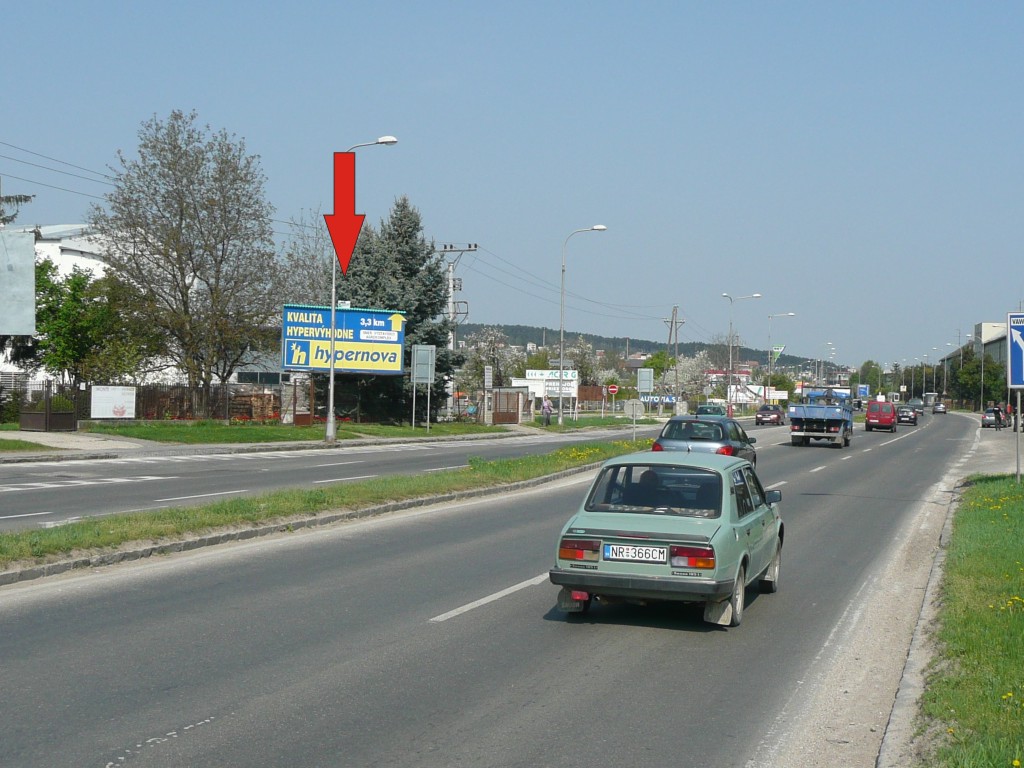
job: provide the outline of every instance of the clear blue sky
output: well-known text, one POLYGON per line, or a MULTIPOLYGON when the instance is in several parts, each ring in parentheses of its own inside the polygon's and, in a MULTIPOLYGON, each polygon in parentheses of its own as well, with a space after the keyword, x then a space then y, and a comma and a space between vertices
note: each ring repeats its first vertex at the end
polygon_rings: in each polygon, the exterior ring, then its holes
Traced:
POLYGON ((680 307, 680 341, 722 340, 730 327, 730 302, 720 294, 764 296, 732 304, 732 320, 744 345, 787 344, 787 353, 819 358, 833 342, 838 363, 933 361, 981 321, 1001 321, 1023 301, 1024 185, 1024 3, 924 2, 390 2, 33 2, 6 4, 0 36, 5 75, 0 98, 0 169, 4 193, 35 193, 16 225, 76 223, 107 189, 93 173, 114 164, 117 150, 134 153, 141 122, 177 109, 198 112, 200 123, 235 134, 261 159, 276 219, 287 220, 312 209, 332 210, 331 154, 390 133, 399 144, 357 150, 357 210, 377 224, 402 194, 420 210, 429 239, 481 245, 457 265, 472 322, 558 326, 561 254, 569 233, 600 223, 609 230, 576 234, 567 243, 566 330, 665 341, 673 304, 680 307), (796 312, 768 323, 768 314, 796 312))

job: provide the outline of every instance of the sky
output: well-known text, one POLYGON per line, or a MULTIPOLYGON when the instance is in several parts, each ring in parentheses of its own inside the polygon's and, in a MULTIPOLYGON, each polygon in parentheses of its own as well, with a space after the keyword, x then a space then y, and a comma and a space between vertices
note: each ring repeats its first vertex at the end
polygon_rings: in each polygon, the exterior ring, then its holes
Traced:
POLYGON ((667 341, 673 306, 679 307, 679 342, 724 342, 731 326, 744 347, 786 346, 785 353, 850 365, 933 362, 965 343, 977 322, 998 322, 1024 306, 1022 182, 1024 178, 1024 4, 1008 2, 532 2, 207 2, 33 2, 6 5, 0 39, 5 75, 0 91, 0 183, 3 194, 34 194, 13 226, 80 223, 111 188, 106 178, 120 151, 133 158, 143 121, 195 110, 198 124, 231 133, 260 159, 278 233, 287 234, 287 222, 316 211, 332 212, 332 153, 391 134, 399 143, 356 150, 356 210, 377 226, 402 195, 421 213, 426 237, 438 244, 479 244, 455 264, 470 322, 560 327, 561 267, 565 258, 565 332, 667 341))

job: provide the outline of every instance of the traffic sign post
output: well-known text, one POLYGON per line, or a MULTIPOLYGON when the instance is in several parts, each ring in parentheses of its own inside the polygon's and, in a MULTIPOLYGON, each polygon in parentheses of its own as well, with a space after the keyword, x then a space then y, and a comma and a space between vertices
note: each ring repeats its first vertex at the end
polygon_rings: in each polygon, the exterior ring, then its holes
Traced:
POLYGON ((1021 474, 1020 430, 1024 427, 1024 422, 1021 418, 1020 410, 1021 406, 1021 391, 1024 387, 1024 313, 1007 313, 1007 349, 1006 360, 1007 384, 1008 390, 1016 390, 1016 402, 1015 409, 1010 422, 1015 431, 1016 455, 1016 481, 1020 484, 1021 474))

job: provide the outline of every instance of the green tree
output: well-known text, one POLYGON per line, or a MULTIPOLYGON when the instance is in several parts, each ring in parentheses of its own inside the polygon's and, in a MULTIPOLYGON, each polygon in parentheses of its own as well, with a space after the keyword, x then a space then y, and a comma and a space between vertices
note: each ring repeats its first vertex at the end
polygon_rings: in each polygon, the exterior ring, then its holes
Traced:
POLYGON ((44 259, 36 263, 36 316, 37 334, 31 338, 8 339, 12 362, 29 370, 45 370, 65 385, 75 387, 85 381, 117 382, 130 378, 148 366, 155 357, 162 353, 161 338, 153 329, 138 301, 138 294, 131 287, 112 277, 96 278, 91 272, 77 268, 63 279, 52 261, 44 259))
MULTIPOLYGON (((447 316, 448 284, 443 259, 424 235, 421 216, 405 196, 396 201, 387 219, 382 221, 378 230, 365 224, 353 253, 349 268, 343 277, 339 271, 338 298, 350 300, 355 307, 403 311, 405 315, 405 368, 411 366, 411 346, 417 344, 434 345, 436 349, 434 393, 444 392, 463 356, 448 349, 449 337, 454 325, 447 316)), ((408 418, 408 404, 412 397, 412 386, 405 377, 385 376, 346 376, 349 391, 355 387, 360 412, 373 418, 403 420, 408 418)), ((443 404, 443 397, 434 397, 431 402, 434 417, 443 404)), ((426 398, 419 397, 416 404, 426 410, 426 398)))
POLYGON ((167 353, 192 386, 201 388, 203 399, 195 404, 200 412, 206 409, 213 378, 226 381, 237 368, 278 344, 279 332, 273 329, 279 312, 278 268, 270 221, 273 209, 265 199, 265 179, 256 156, 247 154, 244 142, 222 131, 196 127, 197 114, 175 111, 164 121, 155 117, 141 125, 137 158, 118 153, 120 167, 114 171, 114 190, 106 196, 106 207, 92 206, 90 221, 105 245, 104 255, 114 272, 141 291, 151 324, 165 335, 167 353))

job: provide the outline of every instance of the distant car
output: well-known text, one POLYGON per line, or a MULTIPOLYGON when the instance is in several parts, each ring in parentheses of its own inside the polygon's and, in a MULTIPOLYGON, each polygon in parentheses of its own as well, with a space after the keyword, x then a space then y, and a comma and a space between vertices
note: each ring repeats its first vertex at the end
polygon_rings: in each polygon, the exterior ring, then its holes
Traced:
POLYGON ((924 401, 920 398, 910 398, 906 404, 914 407, 919 415, 924 415, 924 401))
POLYGON ((914 407, 907 405, 902 405, 897 408, 897 423, 903 424, 918 425, 918 416, 914 407))
POLYGON ((738 456, 747 460, 756 466, 757 455, 754 446, 756 438, 750 437, 736 420, 721 416, 689 415, 671 417, 651 446, 653 451, 684 451, 738 456))
POLYGON ((932 411, 933 414, 947 414, 947 408, 946 404, 938 400, 933 406, 932 411))
POLYGON ((874 429, 885 429, 896 433, 897 425, 897 414, 895 404, 890 402, 870 401, 867 406, 865 418, 865 427, 866 431, 871 431, 874 429))
POLYGON ((764 404, 758 410, 755 415, 755 424, 759 425, 764 424, 785 424, 784 417, 785 413, 780 405, 774 404, 764 404))
POLYGON ((558 607, 569 614, 587 612, 595 599, 602 604, 621 602, 641 604, 663 601, 704 604, 704 621, 730 627, 740 626, 744 613, 747 586, 756 582, 761 592, 772 593, 778 589, 784 531, 781 515, 781 491, 764 489, 751 463, 734 456, 675 452, 658 454, 646 452, 617 457, 604 463, 580 508, 571 516, 559 535, 554 566, 549 571, 549 580, 559 587, 558 607))
POLYGON ((995 427, 997 423, 996 419, 997 415, 997 410, 994 408, 989 408, 984 411, 981 424, 982 428, 989 427, 995 427))
POLYGON ((726 416, 728 415, 726 407, 722 405, 712 404, 705 404, 698 406, 695 412, 698 415, 713 415, 726 416))

